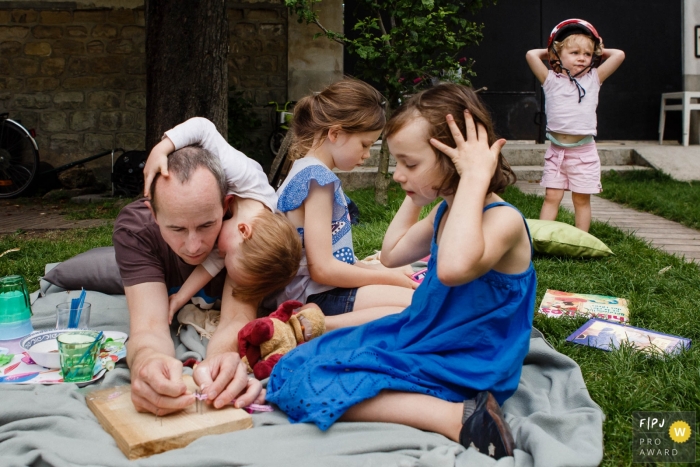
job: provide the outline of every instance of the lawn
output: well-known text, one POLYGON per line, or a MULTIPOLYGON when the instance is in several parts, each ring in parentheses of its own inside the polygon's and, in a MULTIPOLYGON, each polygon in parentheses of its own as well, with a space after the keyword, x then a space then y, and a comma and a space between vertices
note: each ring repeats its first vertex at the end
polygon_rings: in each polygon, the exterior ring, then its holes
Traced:
MULTIPOLYGON (((586 319, 550 319, 535 315, 535 325, 558 351, 573 358, 580 366, 590 394, 607 415, 604 426, 605 448, 603 466, 631 465, 632 459, 632 411, 691 411, 700 406, 700 352, 697 347, 700 337, 700 271, 697 266, 651 248, 644 242, 605 224, 594 222, 591 227, 591 233, 601 239, 615 252, 615 256, 593 260, 582 260, 537 256, 534 260, 538 278, 537 304, 547 288, 575 292, 611 295, 628 298, 630 305, 632 325, 691 338, 695 342, 690 350, 676 357, 650 358, 628 349, 610 352, 569 344, 565 338, 583 324, 586 319)), ((0 236, 0 253, 12 248, 20 248, 19 252, 8 253, 0 259, 0 275, 23 274, 34 291, 45 263, 60 261, 93 247, 111 245, 111 229, 107 227, 37 235, 25 233, 0 236)), ((391 185, 389 210, 374 204, 371 189, 347 193, 359 206, 361 213, 360 224, 354 227, 353 233, 357 257, 363 257, 380 248, 383 234, 402 199, 402 194, 396 185, 391 185)), ((537 218, 543 198, 524 194, 514 188, 510 188, 503 197, 518 207, 528 217, 537 218)), ((573 224, 573 215, 562 210, 558 219, 573 224)), ((67 206, 67 210, 83 208, 67 206)), ((103 216, 107 208, 98 212, 103 216)))
POLYGON ((604 190, 599 196, 613 201, 681 223, 691 228, 700 229, 700 182, 685 182, 674 180, 670 176, 659 171, 646 171, 611 172, 601 177, 604 190))

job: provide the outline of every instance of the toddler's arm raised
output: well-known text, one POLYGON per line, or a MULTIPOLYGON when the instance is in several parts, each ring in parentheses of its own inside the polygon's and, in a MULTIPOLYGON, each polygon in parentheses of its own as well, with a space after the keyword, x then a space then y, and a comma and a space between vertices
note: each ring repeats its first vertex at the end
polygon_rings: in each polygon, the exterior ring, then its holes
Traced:
POLYGON ((548 68, 543 62, 543 60, 548 60, 549 54, 547 49, 532 49, 526 53, 526 60, 532 71, 535 76, 541 84, 546 80, 548 73, 548 68))
POLYGON ((603 63, 598 68, 598 75, 601 83, 607 79, 612 74, 616 71, 625 59, 625 55, 623 51, 618 49, 603 49, 602 60, 603 58, 603 63))

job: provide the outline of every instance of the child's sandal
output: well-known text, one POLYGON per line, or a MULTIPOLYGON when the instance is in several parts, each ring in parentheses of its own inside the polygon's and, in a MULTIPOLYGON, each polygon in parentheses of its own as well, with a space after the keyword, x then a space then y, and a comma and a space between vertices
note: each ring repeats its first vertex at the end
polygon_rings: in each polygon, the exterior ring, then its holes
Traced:
POLYGON ((464 402, 464 408, 463 425, 459 435, 460 444, 467 448, 473 447, 482 453, 496 459, 507 456, 513 456, 515 445, 513 437, 509 426, 505 420, 499 405, 491 393, 487 391, 482 391, 473 399, 464 402))

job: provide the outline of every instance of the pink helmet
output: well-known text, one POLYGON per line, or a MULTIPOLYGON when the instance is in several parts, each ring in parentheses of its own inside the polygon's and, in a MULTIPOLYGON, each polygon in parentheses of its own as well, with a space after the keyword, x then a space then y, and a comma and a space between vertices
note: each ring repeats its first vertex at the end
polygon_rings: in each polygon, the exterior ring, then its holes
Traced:
POLYGON ((599 44, 601 40, 597 30, 588 21, 574 18, 565 20, 556 25, 551 32, 548 40, 547 47, 549 50, 553 45, 554 41, 561 41, 570 35, 575 34, 583 34, 591 37, 594 41, 595 45, 599 44))

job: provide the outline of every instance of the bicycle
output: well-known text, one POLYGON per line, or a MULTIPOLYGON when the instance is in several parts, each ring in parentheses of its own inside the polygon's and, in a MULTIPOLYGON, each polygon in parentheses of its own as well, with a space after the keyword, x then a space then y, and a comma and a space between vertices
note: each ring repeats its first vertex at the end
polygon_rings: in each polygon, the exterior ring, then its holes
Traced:
POLYGON ((293 101, 287 101, 282 105, 275 101, 271 101, 267 104, 270 106, 275 105, 275 113, 274 128, 269 140, 269 147, 274 156, 277 156, 285 136, 289 130, 293 115, 291 108, 297 102, 293 101))
POLYGON ((10 119, 8 113, 1 113, 0 118, 0 198, 9 198, 19 195, 30 187, 36 175, 39 164, 39 157, 38 146, 33 136, 32 131, 28 130, 18 122, 10 119))

